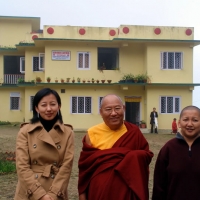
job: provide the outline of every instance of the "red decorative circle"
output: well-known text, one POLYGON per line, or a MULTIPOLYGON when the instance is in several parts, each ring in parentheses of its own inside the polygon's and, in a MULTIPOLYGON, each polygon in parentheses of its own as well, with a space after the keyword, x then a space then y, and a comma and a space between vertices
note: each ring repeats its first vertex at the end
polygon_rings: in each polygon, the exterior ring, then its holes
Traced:
POLYGON ((123 30, 123 31, 125 34, 129 33, 129 28, 128 27, 124 27, 123 30))
POLYGON ((188 29, 185 31, 186 35, 190 36, 192 34, 192 30, 190 29, 188 29))
POLYGON ((47 31, 49 34, 53 34, 54 33, 54 29, 51 27, 50 26, 47 30, 47 31))
POLYGON ((115 30, 110 30, 109 34, 111 35, 109 36, 113 36, 117 33, 116 32, 115 30))
POLYGON ((161 33, 161 29, 159 28, 155 28, 154 31, 155 34, 158 35, 161 33))
POLYGON ((79 29, 79 33, 80 35, 84 35, 86 32, 84 28, 80 28, 82 29, 79 29))
POLYGON ((37 35, 33 35, 32 38, 33 41, 36 37, 37 38, 39 37, 37 35))

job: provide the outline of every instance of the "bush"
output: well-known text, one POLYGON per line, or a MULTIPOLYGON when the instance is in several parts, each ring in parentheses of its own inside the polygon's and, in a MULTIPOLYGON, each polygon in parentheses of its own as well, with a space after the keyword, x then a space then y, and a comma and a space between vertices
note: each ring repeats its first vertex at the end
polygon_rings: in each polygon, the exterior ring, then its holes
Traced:
POLYGON ((8 173, 15 172, 16 172, 16 169, 15 162, 0 160, 0 174, 8 173))
POLYGON ((9 125, 12 124, 8 121, 0 121, 0 125, 9 125))

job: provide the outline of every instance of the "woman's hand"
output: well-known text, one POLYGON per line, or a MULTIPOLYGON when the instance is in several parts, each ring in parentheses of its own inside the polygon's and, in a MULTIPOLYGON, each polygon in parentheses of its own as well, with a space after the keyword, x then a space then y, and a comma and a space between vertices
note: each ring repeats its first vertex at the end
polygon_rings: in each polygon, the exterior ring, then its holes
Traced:
POLYGON ((45 195, 38 200, 53 200, 55 199, 51 197, 51 196, 47 194, 45 195))

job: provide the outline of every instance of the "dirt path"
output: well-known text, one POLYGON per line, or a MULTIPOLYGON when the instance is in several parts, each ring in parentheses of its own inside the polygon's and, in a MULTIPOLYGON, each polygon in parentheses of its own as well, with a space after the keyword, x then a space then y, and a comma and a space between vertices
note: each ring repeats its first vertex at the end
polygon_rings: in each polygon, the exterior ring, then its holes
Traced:
MULTIPOLYGON (((155 134, 144 134, 145 138, 149 141, 150 148, 154 153, 154 157, 150 165, 150 177, 149 184, 150 198, 152 193, 153 179, 153 172, 156 158, 159 151, 162 146, 170 139, 174 137, 175 136, 168 133, 166 134, 161 134, 163 135, 155 134)), ((78 198, 77 188, 78 174, 78 160, 82 146, 82 142, 81 142, 84 135, 84 133, 76 133, 75 136, 75 156, 72 173, 71 176, 68 190, 69 196, 69 200, 77 200, 78 198)), ((11 127, 3 126, 1 127, 0 128, 0 153, 10 152, 14 152, 15 151, 15 147, 16 135, 19 129, 19 127, 11 127)), ((16 173, 12 173, 14 174, 0 175, 0 200, 9 200, 13 199, 17 182, 17 177, 16 173)), ((1 156, 0 159, 2 159, 1 156)))

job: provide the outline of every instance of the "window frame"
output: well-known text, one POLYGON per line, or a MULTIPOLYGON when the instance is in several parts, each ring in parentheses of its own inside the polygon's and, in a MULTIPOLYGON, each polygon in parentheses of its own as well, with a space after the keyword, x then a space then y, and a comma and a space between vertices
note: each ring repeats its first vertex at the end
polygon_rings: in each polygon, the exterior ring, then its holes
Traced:
POLYGON ((20 71, 21 73, 25 73, 25 57, 20 57, 20 71), (24 64, 24 72, 23 69, 23 62, 24 64))
POLYGON ((10 95, 10 110, 17 111, 21 109, 21 96, 20 92, 11 92, 10 95), (19 98, 18 107, 17 109, 12 109, 11 107, 11 103, 13 96, 15 98, 19 98))
POLYGON ((70 99, 71 103, 70 110, 71 110, 71 114, 92 114, 92 97, 91 96, 71 96, 70 99), (79 113, 78 110, 78 98, 80 97, 84 97, 84 112, 83 113, 79 113), (86 113, 85 110, 85 98, 87 97, 88 98, 89 97, 91 99, 91 103, 90 108, 91 112, 90 113, 86 113), (77 112, 73 112, 72 109, 73 111, 72 105, 73 107, 73 102, 72 98, 75 97, 77 98, 77 112))
POLYGON ((32 94, 29 98, 29 107, 30 105, 29 110, 32 111, 33 111, 33 102, 32 102, 34 98, 34 96, 32 94), (32 98, 33 98, 33 99, 32 100, 32 98), (31 104, 32 104, 32 105, 31 106, 31 104))
POLYGON ((181 97, 179 96, 167 95, 169 96, 163 95, 159 97, 160 107, 159 105, 160 110, 160 114, 180 114, 181 110, 181 97), (166 112, 162 112, 161 106, 162 108, 161 98, 164 97, 167 99, 168 97, 172 97, 173 99, 173 112, 172 113, 168 113, 167 110, 167 100, 166 102, 166 106, 165 104, 166 109, 165 107, 166 112), (179 100, 179 112, 175 112, 175 99, 178 98, 179 100))
POLYGON ((41 72, 45 70, 45 67, 42 68, 41 66, 41 62, 40 61, 42 57, 44 59, 44 63, 43 66, 45 66, 45 53, 39 53, 38 56, 32 56, 32 68, 33 72, 41 72), (34 58, 38 58, 38 70, 36 70, 38 71, 34 70, 34 65, 33 61, 34 63, 34 58))
POLYGON ((98 99, 98 112, 100 115, 101 102, 101 101, 103 98, 103 96, 99 96, 98 99))
POLYGON ((92 68, 90 67, 91 65, 90 66, 91 60, 91 53, 87 51, 78 51, 77 54, 77 69, 80 70, 89 70, 92 68), (84 64, 83 68, 80 68, 79 65, 79 54, 84 54, 83 59, 83 66, 84 64), (88 54, 89 56, 89 61, 88 65, 89 65, 87 69, 85 66, 85 54, 88 54))
POLYGON ((161 64, 162 65, 160 65, 162 70, 182 70, 183 68, 183 52, 179 51, 162 51, 161 53, 160 51, 161 64), (169 69, 168 66, 168 53, 174 53, 174 68, 173 69, 169 69), (181 61, 180 68, 175 68, 175 53, 180 53, 181 55, 181 61), (167 53, 167 65, 166 63, 167 67, 168 68, 163 68, 163 64, 164 66, 163 61, 164 60, 163 57, 164 53, 167 53))
POLYGON ((119 70, 119 51, 120 51, 119 47, 97 47, 97 69, 100 70, 119 70), (112 67, 114 66, 108 68, 107 63, 106 65, 105 61, 101 63, 100 64, 100 59, 101 61, 103 60, 99 58, 101 54, 107 55, 108 53, 102 51, 110 51, 110 56, 109 60, 112 60, 112 66, 114 62, 115 66, 114 64, 115 67, 112 67), (115 56, 115 59, 113 59, 113 56, 115 56), (116 61, 113 61, 114 60, 116 61))
POLYGON ((44 71, 45 67, 45 53, 39 53, 39 70, 44 71), (41 58, 43 58, 43 67, 41 67, 41 58))

